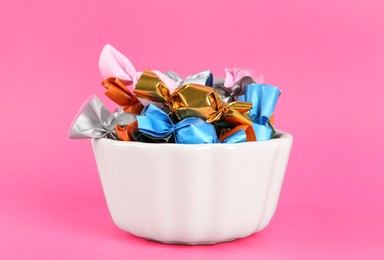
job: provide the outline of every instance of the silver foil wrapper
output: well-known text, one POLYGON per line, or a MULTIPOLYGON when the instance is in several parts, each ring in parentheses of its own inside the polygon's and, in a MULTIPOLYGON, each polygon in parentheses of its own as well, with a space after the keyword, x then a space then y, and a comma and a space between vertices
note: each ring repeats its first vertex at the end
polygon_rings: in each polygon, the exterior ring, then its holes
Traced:
POLYGON ((201 72, 191 75, 187 77, 183 80, 177 73, 173 71, 169 71, 164 74, 167 75, 167 76, 176 82, 178 87, 189 84, 195 84, 211 86, 212 84, 212 75, 209 69, 201 72))
POLYGON ((111 113, 105 106, 96 96, 92 96, 83 104, 77 116, 71 126, 69 134, 69 137, 73 139, 96 138, 109 138, 117 140, 117 137, 115 129, 116 125, 126 125, 131 123, 136 120, 136 115, 129 113, 123 111, 120 106, 115 112, 111 113))

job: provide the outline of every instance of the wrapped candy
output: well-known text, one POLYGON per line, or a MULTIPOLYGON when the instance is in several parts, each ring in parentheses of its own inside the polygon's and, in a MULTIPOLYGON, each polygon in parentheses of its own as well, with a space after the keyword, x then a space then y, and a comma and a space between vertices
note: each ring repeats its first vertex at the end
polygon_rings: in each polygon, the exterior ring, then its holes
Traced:
POLYGON ((136 114, 140 114, 143 108, 143 106, 139 101, 135 95, 122 83, 122 81, 117 78, 106 78, 102 83, 102 84, 107 90, 105 93, 106 97, 107 96, 116 103, 121 106, 122 106, 124 111, 136 114))
MULTIPOLYGON (((116 78, 120 80, 122 84, 124 84, 129 91, 133 92, 134 87, 141 75, 141 72, 137 72, 131 61, 111 45, 107 44, 103 49, 100 55, 99 62, 99 69, 104 79, 111 78, 116 78)), ((176 82, 169 77, 159 71, 154 70, 153 72, 164 82, 166 83, 172 93, 177 86, 176 82)), ((144 100, 142 103, 145 105, 149 103, 144 100)))
MULTIPOLYGON (((157 137, 152 135, 152 136, 145 133, 138 130, 138 125, 136 120, 136 129, 132 130, 132 135, 134 140, 139 142, 152 143, 175 143, 175 141, 174 134, 172 133, 166 136, 157 137)), ((160 109, 166 114, 173 124, 175 124, 179 122, 179 120, 175 114, 167 107, 161 107, 160 109)), ((145 113, 145 111, 142 112, 145 113)))
POLYGON ((180 120, 181 119, 192 117, 198 117, 204 119, 210 123, 217 121, 222 118, 234 125, 251 124, 252 122, 251 118, 247 115, 247 111, 251 110, 252 104, 248 102, 240 102, 222 103, 222 102, 217 92, 212 88, 207 86, 192 84, 185 85, 177 88, 172 95, 165 83, 155 74, 149 70, 143 71, 143 73, 137 83, 134 92, 137 97, 157 103, 165 103, 173 110, 180 120))
POLYGON ((177 143, 190 144, 217 143, 217 138, 214 126, 199 118, 191 117, 182 120, 175 125, 166 113, 154 105, 151 104, 144 108, 141 116, 137 116, 138 127, 139 133, 135 133, 136 137, 144 136, 145 138, 140 140, 150 140, 154 142, 172 142, 173 140, 177 143))
POLYGON ((109 112, 98 98, 94 96, 86 101, 71 127, 69 138, 110 138, 115 140, 160 143, 200 144, 209 143, 224 143, 228 144, 268 140, 275 137, 276 132, 273 126, 273 113, 278 98, 281 92, 278 88, 263 83, 264 79, 260 73, 254 70, 234 68, 235 69, 225 69, 226 79, 214 78, 209 70, 202 71, 182 79, 175 71, 162 72, 148 69, 143 72, 138 72, 129 59, 110 45, 106 45, 101 52, 99 62, 100 71, 104 78, 102 84, 106 90, 105 94, 120 107, 113 113, 109 112))
POLYGON ((121 108, 113 113, 109 112, 102 102, 95 96, 92 96, 83 104, 81 109, 71 126, 70 130, 69 137, 73 139, 94 138, 103 138, 105 137, 117 140, 117 136, 115 128, 119 125, 128 125, 136 120, 136 116, 133 114, 124 112, 121 108))
POLYGON ((254 70, 248 69, 232 68, 226 68, 225 71, 226 75, 225 79, 218 78, 214 80, 213 86, 217 91, 221 97, 224 102, 229 102, 237 100, 237 96, 244 94, 244 86, 249 84, 256 83, 263 83, 264 79, 263 75, 259 72, 254 70))
POLYGON ((264 82, 264 78, 262 74, 259 72, 255 70, 250 69, 234 68, 226 68, 224 70, 226 74, 224 85, 226 88, 230 88, 237 84, 243 79, 247 77, 252 79, 255 82, 260 84, 264 82))
POLYGON ((270 85, 264 84, 259 84, 253 83, 244 87, 245 92, 244 96, 239 96, 239 100, 248 102, 252 102, 252 109, 248 112, 253 122, 252 126, 254 130, 256 137, 257 141, 270 140, 273 136, 274 130, 272 126, 269 122, 270 119, 276 106, 277 100, 281 93, 280 89, 276 87, 270 85))

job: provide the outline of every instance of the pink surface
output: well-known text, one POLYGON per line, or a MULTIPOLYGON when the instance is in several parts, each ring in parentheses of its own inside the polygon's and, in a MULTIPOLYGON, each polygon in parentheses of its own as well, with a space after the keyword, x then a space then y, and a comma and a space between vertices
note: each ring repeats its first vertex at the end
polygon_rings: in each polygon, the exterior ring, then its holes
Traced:
POLYGON ((383 116, 384 90, 383 63, 384 57, 383 2, 379 0, 356 1, 232 1, 128 1, 21 1, 3 1, 0 10, 1 23, 0 64, 2 87, 0 98, 1 113, 0 196, 0 259, 262 259, 383 259, 384 220, 384 165, 383 116), (163 71, 174 69, 184 76, 208 68, 218 75, 224 76, 224 67, 248 67, 262 71, 267 82, 282 87, 283 93, 277 107, 276 126, 294 135, 294 144, 277 212, 269 227, 263 231, 248 238, 212 246, 175 246, 146 241, 125 233, 114 226, 107 210, 89 141, 68 140, 67 136, 70 123, 84 100, 95 93, 113 108, 103 93, 98 67, 99 52, 106 43, 110 43, 127 55, 139 71, 147 67, 163 71))

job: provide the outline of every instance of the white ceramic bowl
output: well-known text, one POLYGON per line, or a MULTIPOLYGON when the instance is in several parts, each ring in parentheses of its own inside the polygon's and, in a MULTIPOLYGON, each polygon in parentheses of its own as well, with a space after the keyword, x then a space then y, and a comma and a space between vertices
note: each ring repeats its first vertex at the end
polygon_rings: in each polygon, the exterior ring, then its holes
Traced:
POLYGON ((275 212, 292 143, 292 136, 285 133, 279 133, 278 138, 267 141, 232 144, 204 144, 200 145, 182 144, 154 144, 116 141, 109 139, 93 139, 93 148, 106 200, 114 223, 120 228, 137 236, 166 243, 207 244, 222 242, 244 237, 261 230, 267 226, 275 212))

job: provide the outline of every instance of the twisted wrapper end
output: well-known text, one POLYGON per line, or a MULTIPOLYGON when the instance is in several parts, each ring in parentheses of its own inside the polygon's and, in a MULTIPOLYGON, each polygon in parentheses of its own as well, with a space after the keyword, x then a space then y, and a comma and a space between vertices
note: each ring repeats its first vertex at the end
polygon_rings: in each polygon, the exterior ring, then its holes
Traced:
POLYGON ((205 70, 198 73, 190 75, 183 80, 177 73, 173 71, 169 71, 164 74, 169 77, 171 79, 176 82, 177 86, 178 87, 189 84, 195 84, 200 85, 211 86, 212 88, 213 82, 213 78, 212 74, 210 70, 205 70))
POLYGON ((124 111, 130 113, 136 114, 140 114, 143 108, 143 106, 139 101, 135 95, 130 91, 122 81, 117 78, 108 78, 103 81, 102 84, 107 90, 104 94, 119 105, 122 106, 124 111))
POLYGON ((104 46, 104 47, 100 55, 99 62, 99 68, 100 72, 104 78, 118 78, 126 83, 128 89, 132 92, 135 81, 137 81, 137 72, 134 66, 130 60, 124 55, 112 46, 108 44, 104 46))
POLYGON ((213 86, 217 91, 220 95, 224 103, 225 102, 230 102, 238 100, 238 96, 244 95, 244 86, 249 84, 256 83, 263 83, 264 79, 263 75, 259 72, 254 70, 249 69, 233 68, 226 68, 225 71, 226 75, 225 79, 215 78, 213 82, 213 86))
POLYGON ((171 96, 170 91, 163 81, 153 72, 147 68, 141 75, 135 87, 134 92, 138 98, 140 98, 154 102, 161 103, 167 103, 171 96))
POLYGON ((96 96, 92 96, 87 100, 85 101, 76 117, 71 126, 69 134, 69 138, 73 139, 96 138, 105 138, 118 139, 114 128, 118 125, 127 125, 131 123, 136 120, 136 116, 130 113, 126 113, 120 109, 113 113, 109 112, 107 108, 104 105, 96 96))
POLYGON ((226 103, 222 104, 219 109, 215 112, 206 117, 207 122, 212 123, 217 121, 221 119, 222 118, 226 121, 232 125, 236 126, 241 125, 250 125, 252 124, 252 120, 247 113, 252 107, 252 103, 248 102, 244 102, 234 101, 235 102, 226 103))

